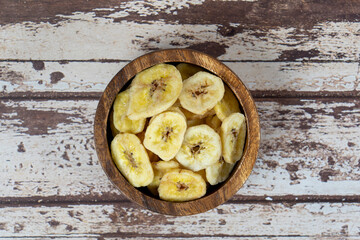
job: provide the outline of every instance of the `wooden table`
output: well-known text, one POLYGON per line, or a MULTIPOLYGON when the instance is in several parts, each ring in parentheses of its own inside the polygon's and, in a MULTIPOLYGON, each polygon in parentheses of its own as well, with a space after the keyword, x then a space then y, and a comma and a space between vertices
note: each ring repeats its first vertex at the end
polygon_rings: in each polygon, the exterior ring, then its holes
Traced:
POLYGON ((109 1, 95 0, 31 1, 0 0, 0 7, 0 217, 0 237, 15 239, 57 239, 176 238, 216 239, 220 238, 269 239, 287 239, 293 237, 299 239, 360 239, 360 85, 359 76, 360 32, 360 2, 334 0, 324 1, 266 0, 222 1, 201 0, 171 1, 109 1), (152 50, 181 47, 196 49, 210 54, 221 60, 237 73, 250 90, 255 98, 261 120, 262 138, 258 159, 250 177, 244 186, 230 201, 206 213, 185 217, 164 216, 142 209, 125 198, 108 180, 101 168, 94 150, 93 133, 93 121, 98 99, 109 80, 129 61, 152 50))

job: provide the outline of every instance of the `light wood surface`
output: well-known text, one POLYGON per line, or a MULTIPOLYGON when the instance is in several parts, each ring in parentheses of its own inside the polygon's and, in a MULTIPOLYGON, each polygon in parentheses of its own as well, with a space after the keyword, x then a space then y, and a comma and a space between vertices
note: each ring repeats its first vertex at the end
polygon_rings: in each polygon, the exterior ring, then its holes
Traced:
POLYGON ((59 2, 35 1, 20 2, 4 0, 0 4, 0 160, 0 237, 19 239, 77 238, 82 239, 160 239, 165 238, 238 239, 359 239, 360 188, 359 103, 359 1, 217 1, 167 1, 161 4, 154 1, 63 1, 59 2), (100 166, 94 149, 93 134, 93 123, 97 102, 110 79, 129 61, 152 50, 187 47, 205 52, 221 60, 239 76, 252 93, 259 111, 262 135, 258 158, 253 171, 245 185, 226 203, 211 211, 190 217, 169 217, 146 211, 129 202, 107 179, 100 166))

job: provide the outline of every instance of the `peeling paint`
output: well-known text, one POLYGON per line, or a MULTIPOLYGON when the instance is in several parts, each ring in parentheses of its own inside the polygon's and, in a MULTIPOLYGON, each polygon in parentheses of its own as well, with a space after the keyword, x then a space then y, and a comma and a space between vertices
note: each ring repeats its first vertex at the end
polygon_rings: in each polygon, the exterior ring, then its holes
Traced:
POLYGON ((59 81, 65 77, 65 75, 61 72, 52 72, 50 75, 51 83, 54 84, 58 83, 59 81))
POLYGON ((33 67, 35 70, 40 71, 38 70, 43 70, 45 69, 45 65, 43 61, 32 61, 33 67))
MULTIPOLYGON (((82 117, 78 114, 75 115, 67 113, 61 113, 57 111, 49 110, 51 111, 40 110, 36 110, 25 107, 20 106, 15 102, 10 101, 6 102, 3 101, 0 105, 1 113, 0 115, 2 119, 10 121, 12 120, 16 120, 15 126, 21 127, 23 132, 32 135, 39 135, 48 134, 48 130, 56 129, 59 124, 69 124, 73 123, 75 118, 80 118, 82 117)), ((22 148, 19 149, 22 150, 22 148)))
POLYGON ((26 152, 23 142, 20 142, 20 145, 19 143, 17 151, 20 152, 26 152))
POLYGON ((208 54, 214 57, 218 57, 226 53, 226 48, 228 48, 226 45, 220 44, 216 42, 205 42, 201 43, 197 43, 189 46, 187 48, 200 51, 208 54))
POLYGON ((324 169, 320 171, 319 174, 321 178, 321 179, 322 182, 326 182, 331 178, 329 177, 336 176, 338 173, 339 172, 332 169, 324 169))
POLYGON ((60 225, 60 222, 53 219, 47 223, 49 224, 49 225, 54 228, 60 225))

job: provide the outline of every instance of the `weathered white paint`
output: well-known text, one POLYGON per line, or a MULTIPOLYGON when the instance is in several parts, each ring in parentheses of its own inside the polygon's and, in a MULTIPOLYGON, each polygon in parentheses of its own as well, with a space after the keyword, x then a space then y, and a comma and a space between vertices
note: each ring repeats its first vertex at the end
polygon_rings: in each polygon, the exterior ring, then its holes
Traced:
MULTIPOLYGON (((296 32, 294 28, 286 28, 280 27, 264 31, 260 30, 246 30, 233 36, 225 37, 217 32, 218 25, 200 25, 168 23, 162 21, 142 23, 131 22, 127 21, 114 22, 115 18, 119 21, 122 17, 126 17, 129 12, 143 11, 142 5, 132 2, 133 6, 128 9, 119 9, 114 12, 110 11, 108 16, 96 17, 96 11, 87 13, 76 12, 68 16, 58 16, 64 19, 57 24, 28 22, 24 24, 20 23, 0 26, 0 59, 10 59, 69 60, 110 59, 130 60, 154 49, 160 49, 184 47, 188 47, 195 44, 211 42, 226 46, 226 52, 218 58, 222 60, 246 60, 269 61, 278 59, 284 51, 294 50, 299 51, 318 51, 320 52, 310 59, 317 60, 338 60, 340 55, 342 60, 358 61, 360 50, 357 33, 360 26, 359 22, 327 22, 319 24, 309 31, 314 38, 310 38, 305 34, 296 32)), ((152 12, 146 8, 144 14, 156 14, 152 12)), ((235 26, 239 23, 228 23, 235 26)), ((307 57, 297 60, 308 60, 307 57)))
MULTIPOLYGON (((360 111, 353 101, 343 102, 325 102, 310 100, 288 103, 286 105, 271 101, 262 101, 257 103, 261 120, 262 138, 257 162, 250 177, 243 187, 237 194, 248 196, 282 196, 290 194, 296 196, 309 194, 318 195, 337 195, 346 196, 357 195, 360 191, 360 170, 358 166, 360 153, 360 130, 359 126, 360 118, 360 111), (327 182, 321 181, 321 170, 332 170, 335 176, 330 176, 327 182), (298 166, 296 171, 287 170, 289 164, 298 166), (305 124, 312 124, 311 128, 300 129, 305 124), (343 109, 334 116, 333 110, 343 109), (333 166, 329 162, 329 157, 333 158, 333 166), (298 179, 294 179, 295 173, 298 179)), ((120 194, 111 184, 103 172, 97 160, 93 140, 93 119, 98 101, 71 100, 55 101, 10 101, 1 101, 6 107, 8 113, 3 113, 0 122, 0 158, 2 162, 0 177, 0 197, 39 197, 62 196, 97 196, 101 194, 120 194), (39 114, 31 113, 25 116, 17 113, 31 110, 44 111, 50 114, 62 113, 67 114, 62 122, 55 123, 43 122, 49 125, 47 132, 39 135, 33 135, 27 126, 29 121, 38 121, 39 114), (20 152, 22 141, 25 152, 20 152)))
MULTIPOLYGON (((163 236, 165 237, 157 236, 152 237, 146 236, 139 236, 135 237, 126 237, 127 240, 136 240, 140 239, 149 240, 159 240, 172 238, 170 239, 175 240, 197 239, 206 240, 210 240, 219 239, 219 237, 217 236, 210 237, 198 236, 191 238, 187 237, 183 237, 163 236)), ((263 237, 245 236, 221 236, 221 239, 240 239, 263 240, 276 240, 280 238, 282 240, 304 239, 304 236, 279 237, 261 236, 263 237)), ((121 240, 125 237, 111 237, 107 236, 102 238, 91 236, 82 237, 73 235, 63 237, 58 235, 55 237, 51 235, 51 239, 62 240, 68 240, 69 238, 79 240, 99 240, 103 239, 110 240, 121 240)), ((31 237, 26 237, 25 236, 18 238, 10 238, 13 240, 22 240, 24 239, 29 240, 34 240, 45 239, 49 238, 45 236, 31 237)), ((306 239, 313 240, 319 240, 317 239, 325 240, 329 240, 340 239, 337 237, 319 237, 321 236, 312 237, 306 236, 306 239)), ((356 240, 360 239, 356 236, 346 236, 346 238, 340 238, 341 239, 352 239, 356 240)), ((227 1, 229 0, 224 0, 227 1)))
POLYGON ((99 195, 104 191, 109 192, 117 191, 111 185, 100 166, 94 149, 93 136, 93 120, 97 101, 48 101, 44 102, 23 101, 19 102, 2 102, 8 106, 16 107, 15 112, 10 114, 3 113, 0 128, 0 157, 2 164, 0 177, 1 181, 0 188, 2 197, 11 196, 19 196, 29 197, 38 195, 55 196, 90 194, 99 195), (36 113, 31 113, 26 117, 16 119, 18 108, 25 108, 25 112, 30 110, 68 114, 67 119, 68 123, 59 122, 56 126, 48 127, 47 133, 39 135, 30 135, 28 127, 20 125, 25 121, 36 117, 36 113), (18 151, 22 141, 25 152, 18 151), (11 116, 15 115, 15 119, 5 120, 11 116))
POLYGON ((110 63, 88 62, 74 62, 63 64, 56 62, 44 62, 44 70, 35 70, 31 62, 0 62, 0 88, 5 92, 16 92, 23 91, 40 92, 45 91, 68 92, 96 92, 100 92, 104 90, 107 84, 112 78, 127 62, 110 63), (56 83, 51 80, 51 74, 55 72, 63 73, 64 77, 56 83))
MULTIPOLYGON (((72 234, 62 236, 62 235, 51 236, 51 239, 62 240, 76 239, 77 240, 100 240, 104 239, 109 240, 120 240, 124 239, 129 240, 160 240, 172 238, 170 239, 175 240, 182 240, 189 239, 188 237, 177 237, 163 236, 165 237, 158 236, 148 237, 150 236, 124 237, 110 237, 107 235, 103 238, 91 235, 88 236, 84 234, 79 235, 72 234)), ((271 237, 237 237, 229 236, 223 237, 222 235, 221 239, 244 239, 261 240, 278 239, 271 237)), ((46 236, 31 237, 23 236, 19 238, 15 237, 15 238, 11 237, 11 240, 32 240, 47 239, 50 237, 46 236)), ((220 237, 209 237, 197 236, 190 239, 212 240, 216 240, 220 237)), ((303 239, 303 237, 281 237, 282 240, 299 239, 303 239)), ((332 239, 334 238, 321 238, 323 240, 332 239)), ((313 240, 319 239, 317 238, 307 238, 313 240)), ((349 237, 346 239, 354 239, 356 238, 349 237)))
MULTIPOLYGON (((97 101, 75 100, 63 101, 1 100, 0 105, 0 198, 4 201, 12 197, 40 199, 38 205, 2 205, 0 209, 0 238, 21 239, 73 239, 120 239, 128 233, 132 234, 129 239, 139 239, 143 233, 144 239, 186 239, 190 236, 203 239, 219 239, 215 234, 225 234, 224 239, 292 239, 295 235, 299 239, 359 239, 360 203, 283 203, 271 203, 275 197, 287 195, 330 195, 341 196, 360 195, 360 162, 360 119, 359 104, 349 99, 336 99, 332 102, 308 100, 294 102, 290 99, 279 104, 276 99, 257 102, 261 119, 262 131, 262 141, 258 159, 252 175, 236 196, 263 196, 268 203, 238 204, 228 203, 206 213, 188 217, 173 217, 160 215, 141 209, 130 202, 90 204, 61 204, 53 200, 59 199, 95 201, 124 198, 109 182, 98 163, 92 138, 93 120, 97 101), (323 169, 333 171, 327 182, 321 181, 320 173, 323 169), (53 201, 51 205, 42 203, 43 199, 53 201), (173 233, 182 237, 174 238, 173 233), (59 117, 51 119, 52 114, 59 117)), ((120 21, 130 14, 145 16, 157 15, 159 11, 176 15, 178 10, 201 4, 203 0, 169 1, 142 0, 122 2, 113 8, 97 8, 88 13, 76 12, 66 16, 57 16, 63 19, 57 24, 27 22, 0 26, 0 60, 12 59, 17 60, 90 60, 90 62, 72 62, 65 64, 46 61, 44 70, 36 71, 30 62, 0 62, 0 90, 6 93, 30 91, 35 93, 45 91, 68 92, 101 92, 112 77, 126 62, 153 49, 185 47, 208 42, 224 45, 225 53, 218 58, 223 60, 260 61, 287 60, 280 57, 290 51, 320 51, 310 60, 341 61, 348 60, 354 63, 248 62, 226 62, 251 90, 324 91, 359 91, 359 33, 360 23, 342 22, 323 22, 308 30, 281 27, 267 30, 246 30, 231 37, 224 37, 219 34, 217 25, 183 25, 165 20, 142 23, 120 21), (51 83, 50 73, 60 72, 65 76, 56 83, 51 83), (100 63, 93 60, 112 59, 125 61, 118 63, 100 63), (98 13, 108 11, 100 18, 98 13)), ((231 27, 242 26, 237 22, 228 22, 231 27)))
MULTIPOLYGON (((278 90, 291 91, 308 91, 312 92, 323 91, 349 91, 360 90, 360 84, 358 67, 358 63, 345 63, 341 62, 325 63, 271 62, 225 62, 242 80, 247 87, 251 90, 270 91, 278 90)), ((33 92, 52 91, 61 92, 102 92, 108 83, 112 78, 127 62, 71 62, 64 64, 57 62, 48 62, 44 61, 44 70, 35 70, 31 62, 0 62, 0 88, 4 93, 30 91, 33 92), (62 79, 55 83, 51 81, 51 74, 55 72, 61 72, 64 76, 62 79)))
POLYGON ((359 237, 360 222, 357 220, 360 213, 360 203, 303 203, 293 205, 273 204, 226 204, 202 214, 184 217, 165 216, 139 208, 133 204, 119 204, 77 205, 55 206, 5 207, 0 209, 0 223, 4 224, 0 231, 0 235, 4 237, 58 236, 77 237, 88 236, 99 237, 103 234, 115 234, 121 238, 131 234, 133 237, 143 235, 168 236, 172 234, 176 236, 208 236, 259 236, 288 237, 292 235, 307 237, 335 237, 339 238, 354 237, 359 237))
POLYGON ((357 63, 313 63, 283 62, 263 63, 259 62, 253 63, 247 63, 243 62, 239 63, 233 62, 226 62, 225 64, 231 68, 241 79, 250 90, 254 91, 258 90, 263 91, 274 91, 278 90, 283 91, 308 91, 312 92, 325 91, 347 91, 360 90, 360 76, 357 63))
POLYGON ((360 116, 360 108, 353 102, 341 103, 336 100, 332 102, 324 102, 312 100, 303 100, 296 104, 288 100, 290 105, 284 105, 269 101, 257 103, 259 114, 261 119, 262 135, 259 157, 257 164, 260 168, 255 167, 250 179, 242 190, 238 193, 246 194, 258 188, 266 191, 268 195, 278 195, 271 193, 292 194, 311 194, 356 195, 360 190, 360 185, 358 181, 360 177, 359 165, 360 141, 360 130, 359 126, 360 116), (335 176, 331 176, 328 182, 321 181, 321 172, 327 169, 333 170, 335 176), (281 167, 276 167, 269 173, 264 172, 267 166, 266 161, 272 161, 281 167), (298 169, 293 172, 287 169, 289 165, 296 165, 298 169), (291 180, 291 176, 299 178, 291 180), (337 115, 333 113, 339 111, 337 115), (266 183, 261 180, 265 179, 266 183))
POLYGON ((171 0, 163 1, 151 0, 146 1, 131 1, 123 2, 118 6, 113 8, 114 13, 110 13, 108 17, 117 18, 126 17, 130 13, 137 13, 140 17, 143 16, 158 15, 160 11, 162 11, 168 14, 176 14, 176 10, 182 9, 184 8, 188 8, 192 5, 197 5, 201 4, 206 0, 187 0, 183 1, 171 0))
MULTIPOLYGON (((146 240, 158 240, 169 239, 171 236, 154 236, 150 237, 148 236, 126 237, 110 237, 107 234, 106 237, 99 237, 98 238, 99 234, 95 235, 91 235, 81 234, 80 236, 75 234, 59 234, 55 236, 52 234, 51 239, 62 240, 76 239, 77 240, 100 240, 104 239, 109 240, 120 240, 124 239, 129 240, 139 240, 137 239, 146 240)), ((272 237, 239 237, 229 236, 223 237, 222 235, 221 239, 245 239, 260 240, 279 239, 272 237)), ((22 239, 31 240, 48 239, 50 238, 47 234, 43 236, 31 237, 26 236, 16 237, 11 237, 11 240, 24 240, 22 239)), ((213 237, 209 237, 197 236, 196 239, 206 240, 212 240, 220 238, 213 235, 213 237)), ((282 240, 295 239, 303 239, 303 237, 281 237, 282 240)), ((171 237, 172 240, 182 240, 189 239, 188 237, 171 237)), ((306 238, 308 239, 315 240, 319 238, 311 237, 313 238, 306 238)), ((332 239, 334 238, 321 238, 323 240, 332 239)), ((349 237, 346 239, 355 239, 357 238, 349 237)), ((195 239, 194 237, 190 239, 195 239)))

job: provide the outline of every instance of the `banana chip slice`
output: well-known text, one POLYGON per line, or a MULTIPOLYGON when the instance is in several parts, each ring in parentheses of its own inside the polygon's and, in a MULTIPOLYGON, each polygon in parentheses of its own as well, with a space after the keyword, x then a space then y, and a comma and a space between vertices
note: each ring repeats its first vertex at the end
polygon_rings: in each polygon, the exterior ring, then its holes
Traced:
POLYGON ((183 85, 180 73, 174 66, 167 64, 158 64, 137 74, 132 83, 130 90, 130 98, 129 107, 127 113, 128 117, 133 120, 136 120, 153 116, 164 111, 174 104, 180 94, 183 85))
POLYGON ((112 140, 111 145, 111 152, 113 160, 120 171, 127 180, 135 187, 140 187, 149 185, 153 180, 154 175, 152 167, 145 149, 136 135, 127 133, 120 133, 112 140))
POLYGON ((150 191, 152 193, 155 195, 158 195, 158 188, 161 180, 164 174, 173 169, 175 169, 180 168, 180 164, 176 161, 175 160, 165 161, 161 161, 161 160, 157 162, 152 162, 153 172, 154 170, 154 176, 153 180, 147 187, 150 191))
POLYGON ((186 118, 186 117, 182 110, 181 111, 180 107, 177 107, 173 106, 166 110, 168 113, 169 111, 172 112, 176 112, 181 114, 184 118, 185 120, 186 118))
POLYGON ((164 200, 171 201, 187 201, 199 198, 205 195, 206 191, 206 183, 200 175, 189 170, 181 169, 175 169, 177 170, 172 170, 166 173, 162 178, 158 187, 159 197, 164 200))
POLYGON ((200 71, 204 71, 203 70, 202 68, 192 64, 186 63, 181 63, 176 66, 176 67, 179 71, 181 75, 183 80, 185 80, 200 71))
POLYGON ((217 133, 220 128, 222 123, 220 119, 216 116, 218 115, 211 115, 213 116, 206 117, 205 122, 208 125, 216 131, 217 131, 217 133))
POLYGON ((146 120, 145 118, 137 120, 132 120, 128 118, 126 114, 128 109, 129 103, 130 90, 125 90, 117 95, 113 105, 113 113, 111 121, 115 129, 119 132, 121 132, 134 133, 134 134, 142 132, 144 128, 146 120))
POLYGON ((175 157, 181 146, 187 126, 186 121, 184 116, 177 112, 168 111, 153 117, 148 126, 145 133, 144 146, 151 151, 159 156, 162 160, 169 160, 175 157))
POLYGON ((204 124, 195 126, 188 128, 185 134, 183 142, 181 147, 179 151, 176 156, 176 159, 185 167, 195 172, 210 166, 218 161, 221 155, 221 140, 219 135, 210 127, 204 124))
POLYGON ((206 174, 206 170, 204 169, 201 170, 194 173, 196 173, 200 175, 205 181, 206 183, 207 181, 206 174))
POLYGON ((187 126, 190 127, 200 125, 205 123, 204 119, 188 119, 187 122, 187 126))
POLYGON ((137 74, 128 88, 117 95, 109 116, 110 127, 114 137, 110 147, 113 160, 122 175, 135 187, 147 187, 150 192, 164 200, 181 202, 200 198, 206 194, 207 186, 219 184, 228 178, 236 163, 243 155, 246 133, 246 120, 244 115, 240 113, 240 105, 232 90, 218 77, 195 65, 180 62, 176 67, 169 64, 159 64, 149 68, 137 74))
POLYGON ((222 124, 220 133, 222 141, 223 156, 225 161, 229 163, 234 163, 240 160, 242 156, 245 141, 246 131, 246 125, 245 116, 240 113, 233 113, 224 120, 222 124))
POLYGON ((213 108, 224 96, 224 85, 222 80, 218 77, 214 75, 207 72, 199 72, 185 80, 183 84, 183 88, 179 97, 180 103, 182 107, 191 112, 197 114, 202 115, 213 108))
POLYGON ((213 109, 210 110, 201 115, 197 114, 195 114, 183 108, 181 108, 181 110, 184 114, 187 119, 190 120, 199 119, 203 119, 209 116, 211 116, 215 114, 215 110, 213 109))
POLYGON ((180 108, 180 109, 183 113, 187 120, 187 124, 189 128, 190 127, 203 124, 205 123, 205 119, 207 116, 215 114, 215 112, 213 109, 209 111, 202 115, 195 114, 183 108, 180 108))
POLYGON ((222 157, 221 157, 218 162, 217 162, 209 167, 206 168, 206 178, 208 182, 212 185, 215 185, 222 182, 226 180, 230 174, 235 164, 225 162, 222 157))
POLYGON ((231 89, 228 86, 224 85, 225 86, 225 90, 224 97, 215 105, 214 109, 218 118, 222 121, 232 113, 239 112, 240 112, 239 102, 238 101, 231 89))
MULTIPOLYGON (((160 158, 155 154, 149 150, 145 148, 146 151, 148 155, 150 162, 155 162, 160 160, 160 158)), ((143 143, 145 136, 145 131, 143 131, 135 135, 139 138, 139 139, 142 144, 143 144, 143 143)))

